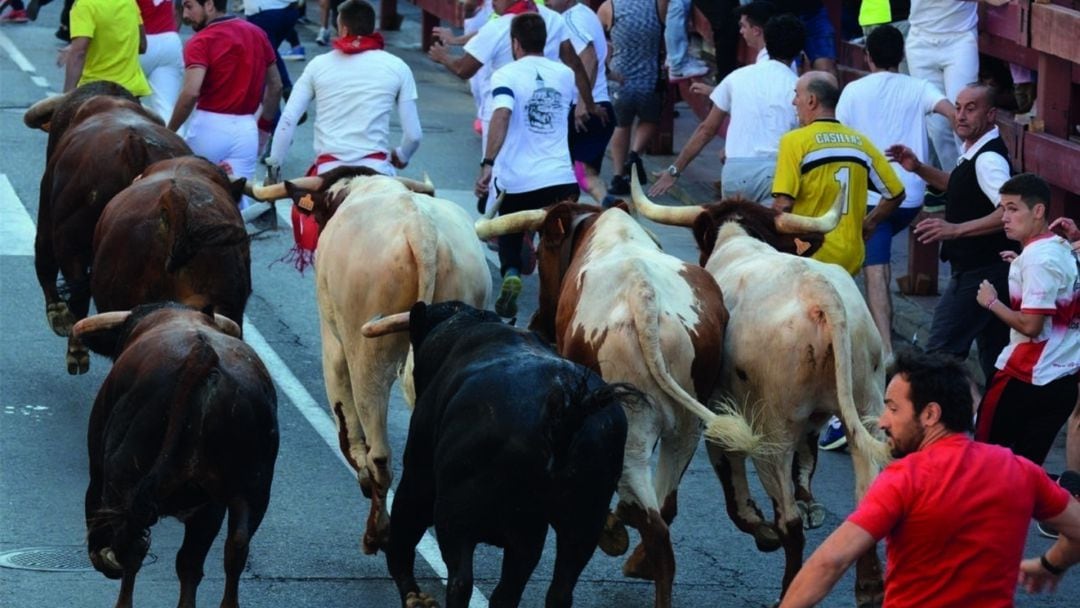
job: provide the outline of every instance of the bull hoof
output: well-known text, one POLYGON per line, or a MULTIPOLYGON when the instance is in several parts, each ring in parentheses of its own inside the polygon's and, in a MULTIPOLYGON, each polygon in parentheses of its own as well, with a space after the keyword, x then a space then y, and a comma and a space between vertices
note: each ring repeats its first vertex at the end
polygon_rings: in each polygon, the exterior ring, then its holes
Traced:
POLYGON ((372 498, 373 484, 370 474, 367 468, 363 466, 358 473, 358 480, 363 496, 369 500, 372 498))
POLYGON ((623 566, 623 575, 630 578, 634 578, 652 581, 655 580, 652 564, 648 560, 644 545, 640 543, 639 544, 623 566))
POLYGON ((389 526, 387 521, 387 525, 379 527, 375 530, 367 530, 362 538, 361 547, 362 552, 366 555, 376 555, 381 548, 384 552, 389 545, 389 526))
POLYGON ((620 556, 626 553, 629 547, 629 537, 625 526, 614 514, 609 512, 599 539, 598 545, 603 552, 608 555, 613 557, 620 556))
POLYGON ((857 608, 881 608, 884 600, 884 583, 879 577, 865 582, 857 581, 855 590, 856 602, 857 608))
POLYGON ((66 303, 61 301, 61 302, 46 303, 46 314, 50 327, 56 335, 63 337, 70 336, 73 325, 76 321, 66 303))
POLYGON ((114 551, 110 547, 106 547, 99 552, 89 552, 89 558, 94 568, 108 578, 114 580, 122 578, 123 574, 123 569, 116 558, 114 551))
POLYGON ((755 530, 753 534, 757 549, 762 552, 772 552, 778 550, 782 545, 780 537, 775 527, 766 523, 760 523, 755 530))
POLYGON ((406 596, 404 603, 404 608, 438 608, 438 603, 436 599, 422 592, 409 592, 406 596))
POLYGON ((89 352, 84 349, 69 351, 66 356, 67 370, 70 375, 79 375, 87 373, 89 369, 89 352))
POLYGON ((803 522, 804 529, 815 529, 821 527, 824 522, 826 514, 825 508, 820 504, 816 502, 807 503, 803 501, 797 501, 796 504, 803 522))

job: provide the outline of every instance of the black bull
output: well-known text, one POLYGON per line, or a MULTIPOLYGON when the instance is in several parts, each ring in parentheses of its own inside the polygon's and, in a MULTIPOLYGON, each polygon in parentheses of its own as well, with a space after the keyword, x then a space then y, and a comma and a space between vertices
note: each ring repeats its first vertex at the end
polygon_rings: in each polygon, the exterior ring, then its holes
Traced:
POLYGON ((72 330, 96 352, 115 357, 115 363, 99 392, 90 415, 88 437, 90 476, 85 505, 88 549, 93 566, 110 578, 123 578, 117 606, 130 607, 135 577, 149 548, 149 529, 160 517, 173 516, 185 523, 184 539, 175 563, 181 586, 180 607, 193 607, 206 555, 228 511, 228 533, 225 542, 225 592, 221 607, 237 607, 238 582, 248 556, 249 542, 259 526, 267 508, 279 442, 275 391, 269 374, 251 348, 238 338, 239 328, 230 320, 176 304, 140 306, 133 311, 104 313, 81 321, 72 330))
POLYGON ((541 555, 549 523, 557 534, 557 551, 553 579, 547 594, 546 606, 570 606, 577 579, 594 552, 621 470, 628 423, 622 406, 643 407, 645 397, 627 385, 607 385, 596 373, 559 357, 537 334, 502 324, 498 316, 454 301, 428 306, 421 302, 414 305, 409 318, 410 335, 415 354, 414 377, 417 397, 404 454, 404 469, 392 510, 388 565, 406 606, 431 605, 434 600, 420 592, 414 576, 415 546, 427 527, 434 524, 449 576, 446 606, 468 606, 473 584, 472 562, 475 546, 481 542, 504 548, 502 576, 490 599, 493 606, 516 606, 541 555))

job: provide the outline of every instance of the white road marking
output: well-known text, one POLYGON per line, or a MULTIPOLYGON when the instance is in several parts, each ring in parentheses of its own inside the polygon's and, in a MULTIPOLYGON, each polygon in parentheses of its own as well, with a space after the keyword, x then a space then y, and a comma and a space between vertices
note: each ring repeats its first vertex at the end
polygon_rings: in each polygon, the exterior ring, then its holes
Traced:
POLYGON ((19 256, 34 256, 34 242, 36 231, 34 223, 23 204, 18 197, 5 174, 0 174, 0 255, 19 256))
POLYGON ((32 74, 37 73, 34 67, 29 61, 18 49, 14 43, 0 30, 0 46, 18 67, 24 72, 32 74))
MULTIPOLYGON (((329 414, 321 405, 317 403, 252 323, 245 316, 243 329, 244 339, 258 354, 279 386, 293 404, 308 421, 343 465, 352 473, 353 470, 339 449, 337 429, 329 414)), ((425 532, 417 547, 419 554, 431 567, 445 585, 447 581, 448 571, 443 561, 436 541, 430 532, 425 532)), ((480 590, 474 586, 469 608, 488 608, 488 602, 480 590)), ((392 489, 388 494, 388 503, 392 504, 394 495, 392 489)))

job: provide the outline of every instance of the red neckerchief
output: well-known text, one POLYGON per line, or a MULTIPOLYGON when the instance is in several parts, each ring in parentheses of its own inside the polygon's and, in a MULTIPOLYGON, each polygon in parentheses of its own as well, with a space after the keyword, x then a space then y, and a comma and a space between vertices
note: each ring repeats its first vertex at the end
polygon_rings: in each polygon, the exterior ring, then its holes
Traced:
POLYGON ((374 32, 369 35, 345 36, 339 37, 333 40, 332 47, 348 55, 357 54, 370 50, 380 50, 384 49, 385 45, 384 39, 380 32, 374 32))
POLYGON ((538 12, 538 10, 534 0, 518 0, 504 11, 504 15, 509 14, 514 15, 531 12, 538 12))

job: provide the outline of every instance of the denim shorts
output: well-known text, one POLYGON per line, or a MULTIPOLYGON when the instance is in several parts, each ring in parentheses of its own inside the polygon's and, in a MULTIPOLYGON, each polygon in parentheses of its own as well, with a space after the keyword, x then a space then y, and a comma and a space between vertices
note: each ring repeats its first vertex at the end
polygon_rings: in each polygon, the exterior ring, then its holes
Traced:
MULTIPOLYGON (((909 226, 913 220, 922 208, 918 207, 902 208, 897 209, 878 224, 870 238, 865 242, 865 253, 864 266, 887 264, 891 261, 891 241, 894 236, 909 226)), ((876 207, 871 206, 866 209, 869 215, 876 207)))
POLYGON ((836 59, 835 32, 826 9, 824 7, 813 13, 800 15, 806 29, 805 51, 811 63, 819 58, 836 59))

